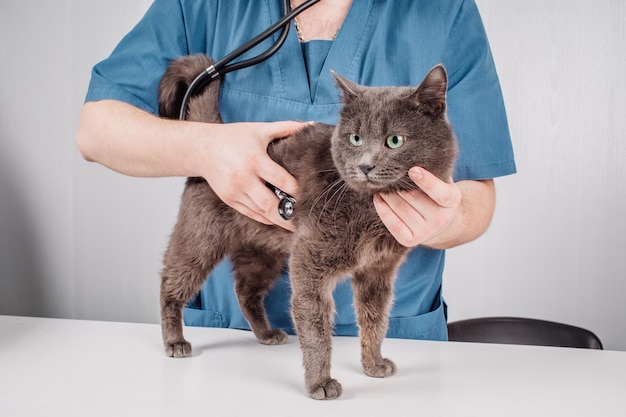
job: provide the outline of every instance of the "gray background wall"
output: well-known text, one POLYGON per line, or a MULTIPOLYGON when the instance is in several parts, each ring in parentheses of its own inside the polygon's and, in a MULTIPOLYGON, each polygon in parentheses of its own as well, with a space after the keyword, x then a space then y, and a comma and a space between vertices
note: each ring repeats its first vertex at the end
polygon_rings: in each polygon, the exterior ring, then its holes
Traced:
MULTIPOLYGON (((449 251, 444 288, 452 320, 485 315, 518 315, 560 321, 589 328, 599 334, 608 349, 626 350, 626 184, 626 82, 622 71, 626 64, 626 3, 620 0, 585 1, 581 0, 477 0, 489 35, 503 87, 519 171, 517 175, 497 180, 498 208, 490 230, 478 241, 449 251)), ((0 0, 0 314, 148 322, 158 322, 158 274, 162 254, 174 222, 183 179, 140 179, 121 176, 80 158, 73 140, 92 65, 106 56, 149 6, 148 0, 111 0, 104 2, 77 0, 0 0)))

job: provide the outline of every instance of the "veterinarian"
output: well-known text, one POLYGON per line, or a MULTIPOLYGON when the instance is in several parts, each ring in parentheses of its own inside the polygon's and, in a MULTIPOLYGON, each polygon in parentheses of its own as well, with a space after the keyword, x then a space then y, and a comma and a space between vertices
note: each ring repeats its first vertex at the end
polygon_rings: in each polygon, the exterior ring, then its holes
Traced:
MULTIPOLYGON (((442 293, 445 250, 480 237, 489 225, 495 206, 494 178, 516 172, 504 105, 496 70, 479 12, 473 0, 410 1, 406 0, 323 0, 298 16, 283 46, 275 55, 258 65, 226 74, 221 91, 220 110, 226 124, 219 125, 159 119, 157 99, 158 83, 170 61, 184 55, 204 53, 218 60, 267 28, 283 15, 282 0, 155 0, 145 15, 108 58, 95 66, 78 128, 77 141, 82 156, 126 175, 146 177, 183 176, 204 177, 224 202, 254 220, 290 229, 294 225, 278 216, 276 196, 265 185, 266 180, 297 198, 298 181, 267 157, 267 143, 301 129, 303 120, 336 124, 340 107, 339 96, 331 76, 330 69, 357 83, 374 86, 418 85, 430 68, 443 62, 449 75, 448 114, 459 142, 460 152, 453 183, 442 182, 418 166, 408 172, 422 191, 375 196, 374 204, 386 227, 401 244, 414 248, 399 272, 388 337, 446 340, 446 308, 442 293)), ((218 266, 201 291, 184 311, 186 325, 248 328, 235 298, 230 265, 226 259, 218 266)), ((288 277, 284 275, 265 300, 272 325, 293 332, 289 311, 288 277)), ((336 335, 356 335, 358 331, 353 310, 350 284, 348 279, 336 288, 336 335)), ((250 53, 251 57, 274 42, 271 38, 250 53)), ((292 7, 297 7, 303 0, 292 0, 292 7)))

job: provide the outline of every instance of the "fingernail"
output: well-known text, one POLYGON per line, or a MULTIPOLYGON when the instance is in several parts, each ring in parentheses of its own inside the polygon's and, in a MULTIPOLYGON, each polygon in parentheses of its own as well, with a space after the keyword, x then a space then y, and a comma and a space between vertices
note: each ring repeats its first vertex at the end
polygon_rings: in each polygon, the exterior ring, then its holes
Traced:
POLYGON ((409 170, 409 174, 412 178, 417 179, 421 179, 423 176, 422 170, 416 167, 414 167, 409 170))

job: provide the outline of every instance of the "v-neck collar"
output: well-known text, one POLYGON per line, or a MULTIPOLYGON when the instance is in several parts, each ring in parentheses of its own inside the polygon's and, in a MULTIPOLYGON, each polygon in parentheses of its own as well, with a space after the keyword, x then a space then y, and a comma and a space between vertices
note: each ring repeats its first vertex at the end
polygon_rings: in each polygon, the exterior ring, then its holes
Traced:
POLYGON ((358 72, 356 67, 365 51, 375 23, 373 19, 373 12, 375 0, 354 0, 332 46, 330 48, 314 91, 310 91, 307 73, 301 46, 293 22, 286 42, 277 54, 279 63, 277 70, 280 74, 274 79, 280 79, 284 89, 285 98, 299 102, 311 104, 336 104, 338 96, 331 73, 331 69, 349 79, 354 80, 358 72))

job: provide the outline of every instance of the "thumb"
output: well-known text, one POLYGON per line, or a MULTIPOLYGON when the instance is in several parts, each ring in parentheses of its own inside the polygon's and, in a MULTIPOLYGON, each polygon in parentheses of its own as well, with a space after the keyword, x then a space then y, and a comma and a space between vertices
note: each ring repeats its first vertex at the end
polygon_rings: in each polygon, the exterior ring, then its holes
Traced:
POLYGON ((267 139, 268 144, 273 140, 287 137, 296 133, 308 126, 314 124, 314 122, 285 121, 284 121, 280 121, 276 122, 272 122, 265 124, 265 131, 263 136, 267 139))

